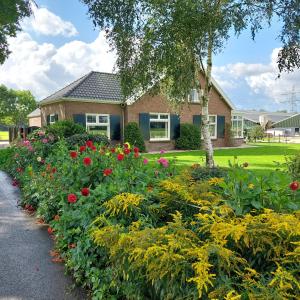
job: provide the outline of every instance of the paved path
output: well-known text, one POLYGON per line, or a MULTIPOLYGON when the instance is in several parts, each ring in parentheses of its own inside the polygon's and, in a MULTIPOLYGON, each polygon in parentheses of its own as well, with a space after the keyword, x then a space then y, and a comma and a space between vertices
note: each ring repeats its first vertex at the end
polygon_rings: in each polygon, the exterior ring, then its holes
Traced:
POLYGON ((77 300, 86 299, 85 293, 81 289, 71 290, 70 288, 73 283, 71 278, 65 275, 63 265, 52 262, 48 252, 53 248, 53 241, 49 238, 46 228, 43 226, 35 224, 35 219, 27 215, 17 207, 17 200, 19 196, 17 188, 12 187, 10 178, 0 171, 0 300, 77 300))

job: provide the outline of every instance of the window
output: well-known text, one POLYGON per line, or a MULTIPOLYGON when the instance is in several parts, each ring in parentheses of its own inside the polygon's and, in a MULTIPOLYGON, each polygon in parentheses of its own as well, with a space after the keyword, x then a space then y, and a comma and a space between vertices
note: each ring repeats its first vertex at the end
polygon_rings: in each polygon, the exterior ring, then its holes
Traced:
POLYGON ((169 114, 155 113, 151 113, 150 116, 150 141, 155 141, 170 140, 170 116, 169 114))
POLYGON ((210 137, 214 139, 218 138, 217 137, 217 116, 215 115, 209 115, 209 127, 210 137))
POLYGON ((49 123, 50 125, 55 123, 57 119, 57 118, 55 114, 51 114, 49 119, 49 123))
POLYGON ((232 117, 232 128, 231 128, 233 135, 234 138, 243 138, 243 118, 242 116, 234 115, 232 117))
POLYGON ((189 99, 190 101, 196 103, 194 102, 198 103, 197 102, 199 103, 200 101, 200 97, 199 93, 197 89, 192 89, 190 95, 189 94, 189 99))
POLYGON ((86 127, 88 132, 94 134, 104 135, 108 137, 110 137, 110 128, 109 115, 99 114, 87 114, 86 117, 86 127))

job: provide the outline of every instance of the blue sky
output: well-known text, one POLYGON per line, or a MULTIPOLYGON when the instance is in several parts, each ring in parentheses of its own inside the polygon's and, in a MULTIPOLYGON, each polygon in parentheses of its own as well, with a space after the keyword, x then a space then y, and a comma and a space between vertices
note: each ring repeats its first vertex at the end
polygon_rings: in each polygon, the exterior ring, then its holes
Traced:
MULTIPOLYGON (((39 100, 91 70, 111 72, 115 57, 113 53, 108 53, 109 48, 105 41, 104 36, 94 27, 92 22, 87 15, 87 7, 78 0, 37 0, 38 7, 35 11, 35 18, 25 20, 22 33, 10 41, 12 54, 8 60, 0 68, 0 82, 12 88, 30 89, 39 100)), ((239 38, 233 37, 228 41, 223 52, 214 57, 214 68, 213 73, 215 78, 234 103, 239 109, 264 109, 272 111, 290 108, 285 104, 280 104, 278 100, 289 100, 280 94, 290 92, 293 86, 299 85, 300 75, 299 71, 289 75, 284 74, 280 80, 276 80, 277 71, 276 66, 276 56, 280 43, 276 38, 280 29, 280 25, 274 21, 271 28, 267 28, 258 33, 256 40, 252 41, 250 31, 244 31, 239 38)))

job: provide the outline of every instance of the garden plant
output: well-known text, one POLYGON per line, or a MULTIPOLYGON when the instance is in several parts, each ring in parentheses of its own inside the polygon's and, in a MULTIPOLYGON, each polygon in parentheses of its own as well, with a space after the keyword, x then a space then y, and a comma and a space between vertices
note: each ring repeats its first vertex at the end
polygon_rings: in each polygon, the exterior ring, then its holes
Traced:
POLYGON ((178 172, 174 162, 161 155, 150 163, 137 146, 127 143, 112 146, 105 143, 79 139, 79 144, 67 142, 73 137, 56 139, 42 131, 38 131, 26 140, 0 153, 1 166, 12 176, 12 184, 21 189, 22 195, 20 206, 46 226, 49 234, 55 240, 55 248, 51 253, 54 262, 63 262, 77 284, 86 288, 92 299, 291 299, 299 299, 300 293, 299 275, 300 261, 300 242, 299 183, 296 176, 278 177, 274 171, 270 176, 260 176, 248 170, 248 163, 235 163, 226 168, 206 169, 197 164, 178 172))

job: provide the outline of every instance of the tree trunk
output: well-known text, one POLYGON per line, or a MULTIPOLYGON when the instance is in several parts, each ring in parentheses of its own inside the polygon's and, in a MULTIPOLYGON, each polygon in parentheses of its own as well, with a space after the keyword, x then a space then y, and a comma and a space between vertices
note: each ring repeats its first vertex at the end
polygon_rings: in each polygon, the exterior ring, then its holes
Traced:
POLYGON ((206 156, 206 166, 210 168, 213 168, 214 166, 213 149, 211 140, 210 136, 209 125, 208 103, 208 100, 205 105, 203 103, 202 110, 202 134, 204 143, 204 147, 206 156))
POLYGON ((213 149, 210 135, 209 126, 209 115, 208 106, 210 93, 212 86, 211 80, 212 64, 212 58, 213 40, 213 36, 211 32, 209 32, 209 38, 207 56, 207 63, 206 72, 204 72, 205 80, 205 85, 204 92, 202 98, 202 134, 204 143, 204 147, 206 155, 206 166, 210 168, 214 168, 214 164, 213 149))

